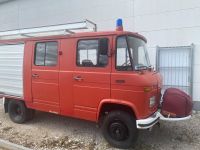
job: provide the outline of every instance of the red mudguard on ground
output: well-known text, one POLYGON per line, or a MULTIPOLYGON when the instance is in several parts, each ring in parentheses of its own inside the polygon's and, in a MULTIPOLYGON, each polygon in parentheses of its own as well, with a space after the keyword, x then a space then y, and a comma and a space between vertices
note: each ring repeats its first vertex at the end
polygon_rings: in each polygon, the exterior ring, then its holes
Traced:
POLYGON ((163 115, 167 117, 172 117, 172 118, 176 117, 178 118, 182 117, 186 117, 190 115, 191 115, 192 111, 193 104, 192 103, 192 99, 189 95, 182 91, 178 89, 174 88, 170 88, 166 90, 163 96, 163 100, 161 112, 162 114, 163 115))

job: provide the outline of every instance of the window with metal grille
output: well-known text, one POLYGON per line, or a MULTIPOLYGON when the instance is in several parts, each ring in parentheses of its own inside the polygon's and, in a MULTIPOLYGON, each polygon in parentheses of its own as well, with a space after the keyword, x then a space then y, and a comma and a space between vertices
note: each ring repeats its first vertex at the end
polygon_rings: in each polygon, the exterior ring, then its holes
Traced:
POLYGON ((164 90, 171 87, 180 89, 192 96, 192 79, 193 71, 192 73, 193 67, 192 63, 193 57, 193 45, 189 46, 171 47, 157 47, 157 62, 156 67, 158 71, 162 74, 163 78, 163 90, 164 90))

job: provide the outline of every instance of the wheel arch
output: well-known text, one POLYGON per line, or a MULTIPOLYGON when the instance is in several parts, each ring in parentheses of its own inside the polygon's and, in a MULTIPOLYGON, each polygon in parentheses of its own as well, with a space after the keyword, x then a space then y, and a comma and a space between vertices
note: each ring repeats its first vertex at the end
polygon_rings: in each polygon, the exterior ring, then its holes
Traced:
POLYGON ((134 104, 127 101, 122 100, 110 99, 104 99, 104 101, 103 99, 99 105, 97 115, 97 121, 100 121, 101 118, 103 113, 106 111, 118 110, 122 110, 132 114, 135 118, 136 120, 138 116, 138 114, 137 110, 134 104))

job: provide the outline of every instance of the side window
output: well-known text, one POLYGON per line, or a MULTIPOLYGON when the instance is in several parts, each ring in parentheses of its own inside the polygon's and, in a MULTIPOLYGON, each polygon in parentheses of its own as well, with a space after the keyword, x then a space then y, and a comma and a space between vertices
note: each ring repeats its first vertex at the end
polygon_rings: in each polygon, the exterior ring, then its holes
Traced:
POLYGON ((45 54, 45 46, 46 48, 45 43, 38 43, 36 44, 35 55, 35 65, 42 66, 46 65, 45 64, 44 62, 45 54))
POLYGON ((124 36, 122 37, 118 37, 117 40, 117 44, 116 59, 116 69, 120 71, 132 70, 130 59, 128 48, 127 41, 126 42, 126 37, 124 36))
POLYGON ((46 45, 46 51, 45 62, 45 66, 56 66, 57 64, 58 46, 57 42, 47 42, 46 45))
POLYGON ((103 67, 107 65, 108 63, 108 39, 102 38, 104 39, 86 40, 81 40, 78 42, 77 53, 77 64, 78 66, 87 67, 103 67))
POLYGON ((35 57, 34 64, 38 66, 55 66, 57 65, 58 49, 58 43, 56 42, 42 42, 40 43, 36 43, 35 53, 35 57))

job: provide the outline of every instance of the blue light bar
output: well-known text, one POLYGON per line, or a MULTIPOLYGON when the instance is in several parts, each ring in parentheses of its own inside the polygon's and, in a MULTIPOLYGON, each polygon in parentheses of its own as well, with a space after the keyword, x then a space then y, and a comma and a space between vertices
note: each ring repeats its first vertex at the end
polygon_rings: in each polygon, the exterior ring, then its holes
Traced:
POLYGON ((119 20, 118 18, 116 23, 117 27, 122 27, 123 25, 123 21, 120 17, 119 20))
POLYGON ((116 27, 116 31, 123 31, 123 21, 120 17, 118 20, 117 18, 116 27))

